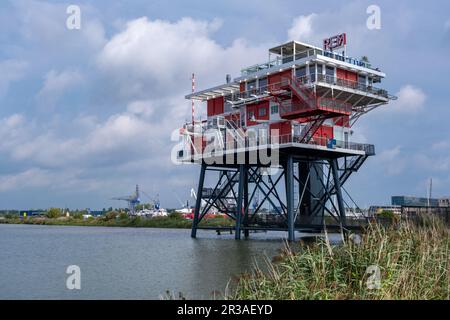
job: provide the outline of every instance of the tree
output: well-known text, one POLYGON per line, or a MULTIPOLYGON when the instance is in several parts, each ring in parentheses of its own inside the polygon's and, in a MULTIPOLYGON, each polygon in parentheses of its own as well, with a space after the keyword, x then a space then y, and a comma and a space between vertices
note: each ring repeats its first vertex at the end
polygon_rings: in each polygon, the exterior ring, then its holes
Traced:
POLYGON ((58 208, 51 208, 49 209, 48 209, 46 214, 47 218, 53 219, 57 218, 61 216, 61 210, 58 208))
POLYGON ((110 211, 106 213, 104 219, 108 221, 116 219, 116 217, 120 214, 116 211, 110 211))
POLYGON ((362 58, 361 56, 361 61, 366 62, 364 63, 369 63, 369 58, 367 56, 363 56, 362 58))

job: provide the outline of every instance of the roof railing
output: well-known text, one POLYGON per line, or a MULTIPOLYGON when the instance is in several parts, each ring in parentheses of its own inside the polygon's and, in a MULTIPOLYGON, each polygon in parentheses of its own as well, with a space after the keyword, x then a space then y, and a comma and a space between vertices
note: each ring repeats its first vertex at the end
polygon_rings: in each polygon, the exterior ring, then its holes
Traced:
MULTIPOLYGON (((263 138, 248 133, 253 131, 251 130, 244 134, 244 140, 237 140, 234 135, 221 134, 222 139, 225 139, 219 144, 224 146, 222 150, 236 150, 244 148, 261 147, 265 146, 270 147, 294 143, 312 145, 325 147, 328 149, 344 149, 358 151, 363 151, 366 155, 370 156, 375 154, 375 149, 374 145, 338 140, 322 136, 318 137, 312 137, 307 143, 303 142, 300 142, 301 137, 298 135, 286 134, 282 135, 272 134, 263 138)), ((211 134, 211 130, 217 130, 219 131, 224 129, 216 128, 209 123, 204 123, 199 133, 195 135, 194 134, 190 135, 194 139, 200 139, 197 141, 201 141, 208 135, 204 135, 207 131, 211 134)), ((216 143, 215 151, 220 150, 217 146, 217 141, 213 140, 209 143, 216 143)), ((199 143, 197 144, 203 146, 202 153, 208 144, 199 143)), ((184 127, 186 128, 192 125, 187 123, 184 127)), ((189 145, 194 144, 194 142, 190 142, 189 145)))
POLYGON ((379 69, 373 67, 369 62, 354 58, 349 56, 345 56, 334 52, 326 51, 319 49, 313 48, 294 54, 296 55, 279 56, 274 59, 267 62, 250 66, 241 70, 241 75, 244 76, 263 70, 268 69, 275 66, 279 66, 284 64, 306 58, 310 56, 320 55, 337 60, 358 66, 374 70, 379 71, 379 69))

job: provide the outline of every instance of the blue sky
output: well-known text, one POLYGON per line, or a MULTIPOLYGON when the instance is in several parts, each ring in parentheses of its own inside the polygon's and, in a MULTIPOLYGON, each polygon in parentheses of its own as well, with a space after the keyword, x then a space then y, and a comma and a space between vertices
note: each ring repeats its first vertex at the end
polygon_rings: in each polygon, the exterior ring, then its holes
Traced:
POLYGON ((358 57, 365 55, 388 75, 381 85, 400 99, 362 118, 355 128, 355 140, 376 144, 377 152, 349 182, 348 188, 361 206, 389 203, 391 195, 425 195, 428 178, 433 177, 434 196, 450 196, 450 109, 449 102, 450 4, 446 1, 349 1, 345 3, 334 1, 244 1, 86 1, 19 1, 0 2, 0 197, 0 209, 46 208, 52 206, 78 208, 98 208, 121 205, 110 197, 131 193, 136 183, 151 196, 158 194, 164 207, 179 207, 178 199, 188 199, 190 188, 196 185, 198 167, 175 166, 170 163, 171 133, 189 116, 190 104, 183 96, 190 91, 190 73, 196 72, 198 89, 220 84, 228 72, 237 77, 241 67, 264 61, 269 47, 288 40, 298 40, 320 46, 324 37, 344 32, 348 35, 348 54, 358 57), (81 6, 81 30, 68 30, 66 8, 70 3, 81 6), (375 4, 381 8, 381 30, 370 30, 366 28, 367 6, 375 4))

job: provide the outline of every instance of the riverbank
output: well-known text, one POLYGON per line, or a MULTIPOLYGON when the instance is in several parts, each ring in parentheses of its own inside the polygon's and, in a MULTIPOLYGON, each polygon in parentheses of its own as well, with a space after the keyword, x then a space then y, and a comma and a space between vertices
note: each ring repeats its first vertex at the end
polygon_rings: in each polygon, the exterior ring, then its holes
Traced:
POLYGON ((278 300, 301 299, 423 299, 450 299, 450 277, 449 264, 450 244, 448 227, 436 219, 432 219, 420 224, 414 224, 410 222, 400 222, 398 226, 384 227, 377 225, 371 226, 359 241, 348 241, 341 245, 333 246, 325 240, 315 244, 287 250, 278 263, 268 262, 270 273, 264 273, 257 268, 251 273, 243 275, 238 282, 236 291, 228 298, 233 299, 274 299, 278 300))
MULTIPOLYGON (((192 225, 192 221, 184 218, 178 215, 170 215, 167 217, 143 218, 139 217, 124 217, 112 218, 102 217, 83 219, 84 218, 64 217, 53 218, 41 217, 33 217, 21 218, 17 217, 0 219, 0 224, 19 224, 42 225, 71 226, 123 227, 150 228, 178 228, 189 229, 192 225)), ((201 222, 201 226, 215 227, 224 226, 232 226, 233 222, 229 219, 221 217, 206 218, 201 222)))

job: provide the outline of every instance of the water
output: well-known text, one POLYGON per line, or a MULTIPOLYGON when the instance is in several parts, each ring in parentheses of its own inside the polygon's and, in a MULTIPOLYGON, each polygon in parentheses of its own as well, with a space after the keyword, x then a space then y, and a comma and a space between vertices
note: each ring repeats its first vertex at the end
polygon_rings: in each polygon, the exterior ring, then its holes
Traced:
POLYGON ((177 295, 180 291, 187 299, 210 299, 215 290, 223 293, 230 278, 250 269, 256 263, 263 265, 265 256, 270 258, 278 254, 283 245, 282 239, 287 234, 275 232, 251 234, 251 240, 234 241, 232 234, 217 236, 214 231, 199 231, 197 239, 190 239, 190 230, 121 228, 44 226, 22 225, 0 225, 0 299, 159 299, 168 289, 177 295), (78 265, 81 270, 81 290, 67 290, 66 285, 66 270, 69 265, 78 265))

